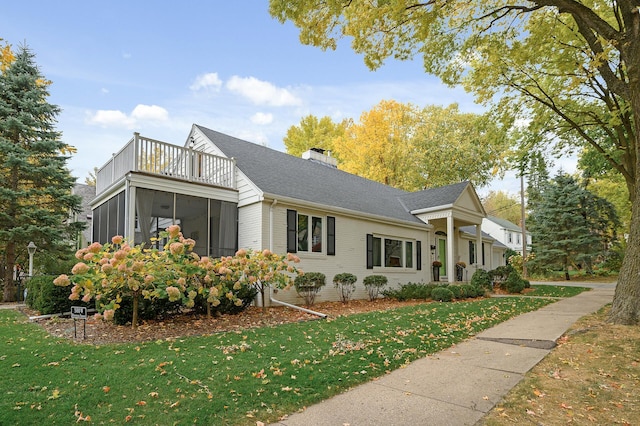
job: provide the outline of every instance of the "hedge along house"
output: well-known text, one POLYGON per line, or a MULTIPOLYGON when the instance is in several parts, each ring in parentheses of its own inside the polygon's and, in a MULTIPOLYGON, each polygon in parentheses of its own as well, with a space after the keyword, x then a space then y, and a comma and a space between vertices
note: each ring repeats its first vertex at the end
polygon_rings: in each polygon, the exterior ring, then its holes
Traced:
MULTIPOLYGON (((309 151, 299 158, 202 127, 194 124, 184 147, 172 145, 142 137, 138 134, 97 173, 97 196, 93 203, 93 241, 105 242, 118 233, 134 243, 147 242, 172 223, 180 225, 185 236, 195 239, 197 254, 215 257, 233 254, 239 247, 257 250, 269 249, 277 253, 295 252, 301 259, 299 266, 303 271, 325 273, 328 283, 316 300, 338 300, 338 295, 331 284, 334 274, 349 272, 359 277, 354 299, 368 297, 361 280, 368 275, 378 274, 387 276, 390 286, 411 282, 428 282, 432 280, 432 260, 442 260, 442 280, 455 281, 455 262, 461 258, 459 247, 463 244, 457 231, 462 226, 475 226, 478 246, 483 242, 480 226, 485 213, 472 185, 468 182, 410 193, 344 172, 336 168, 335 159, 316 151, 309 151)), ((293 303, 303 303, 292 288, 279 293, 278 299, 293 303)))

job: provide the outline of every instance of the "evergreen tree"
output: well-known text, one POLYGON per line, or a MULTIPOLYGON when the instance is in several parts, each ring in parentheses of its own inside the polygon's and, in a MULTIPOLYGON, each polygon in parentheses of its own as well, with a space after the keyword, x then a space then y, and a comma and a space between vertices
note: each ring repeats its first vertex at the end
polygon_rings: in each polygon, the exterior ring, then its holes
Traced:
POLYGON ((528 180, 526 193, 528 198, 528 205, 534 205, 540 201, 541 201, 541 195, 543 187, 549 179, 549 175, 545 158, 542 153, 538 151, 534 151, 529 155, 528 162, 528 180))
POLYGON ((3 285, 3 300, 15 301, 16 293, 13 271, 16 264, 23 266, 27 263, 27 244, 32 240, 40 250, 52 253, 69 253, 68 241, 79 228, 77 224, 67 223, 71 211, 79 211, 81 199, 71 193, 75 180, 65 166, 72 148, 61 141, 61 133, 54 129, 59 108, 47 102, 49 83, 40 72, 34 61, 34 55, 25 46, 19 50, 14 59, 0 74, 0 266, 3 285))
POLYGON ((589 273, 591 271, 592 259, 603 251, 605 247, 615 236, 614 231, 617 221, 615 210, 610 203, 581 187, 574 178, 566 174, 559 174, 543 187, 540 199, 531 212, 529 226, 532 236, 536 264, 545 268, 561 267, 565 274, 565 278, 569 280, 569 266, 583 264, 589 273))

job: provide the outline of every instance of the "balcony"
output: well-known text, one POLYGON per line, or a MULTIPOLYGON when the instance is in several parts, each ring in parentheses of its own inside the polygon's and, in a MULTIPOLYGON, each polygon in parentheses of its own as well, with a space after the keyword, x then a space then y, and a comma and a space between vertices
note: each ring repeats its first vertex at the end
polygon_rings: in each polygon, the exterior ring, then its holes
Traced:
POLYGON ((96 178, 96 191, 97 195, 104 191, 117 181, 130 172, 146 173, 185 181, 235 189, 235 160, 206 153, 189 148, 182 147, 143 137, 134 132, 134 137, 97 172, 96 178))

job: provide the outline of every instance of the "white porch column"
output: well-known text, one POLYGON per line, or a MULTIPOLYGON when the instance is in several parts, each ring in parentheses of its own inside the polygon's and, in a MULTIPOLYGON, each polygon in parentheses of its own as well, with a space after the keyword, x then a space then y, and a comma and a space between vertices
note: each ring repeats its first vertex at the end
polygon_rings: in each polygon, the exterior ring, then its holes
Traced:
MULTIPOLYGON (((487 270, 489 271, 494 269, 493 264, 493 252, 494 246, 493 242, 491 243, 489 243, 489 253, 488 266, 487 270)), ((485 254, 486 256, 486 251, 485 254)))
MULTIPOLYGON (((482 268, 482 234, 481 225, 477 223, 476 228, 476 244, 475 257, 476 269, 478 268, 482 268)), ((486 261, 486 257, 485 255, 485 259, 486 261)))
POLYGON ((135 232, 136 203, 136 186, 131 186, 129 181, 127 179, 126 183, 125 198, 125 233, 124 237, 130 244, 134 244, 135 232))
POLYGON ((455 264, 457 261, 454 256, 455 251, 454 248, 454 244, 455 240, 454 235, 454 219, 451 213, 447 218, 447 281, 451 283, 455 281, 455 264))

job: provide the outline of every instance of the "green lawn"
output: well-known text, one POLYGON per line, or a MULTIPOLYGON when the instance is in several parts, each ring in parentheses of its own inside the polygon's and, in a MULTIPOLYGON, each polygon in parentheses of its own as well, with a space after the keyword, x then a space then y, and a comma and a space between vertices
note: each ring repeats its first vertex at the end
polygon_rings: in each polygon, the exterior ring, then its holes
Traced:
POLYGON ((529 296, 554 297, 563 297, 561 298, 571 297, 581 293, 585 291, 589 291, 590 289, 586 287, 575 287, 571 286, 551 285, 543 285, 537 284, 530 287, 534 290, 531 292, 524 295, 529 296))
POLYGON ((428 303, 396 309, 308 322, 197 337, 132 344, 94 346, 56 339, 15 311, 0 311, 0 400, 1 424, 70 424, 86 418, 97 424, 130 422, 136 424, 224 424, 237 425, 273 422, 284 414, 293 412, 399 367, 416 359, 441 350, 480 331, 521 313, 537 309, 553 301, 548 299, 516 297, 487 299, 455 303, 428 303))

